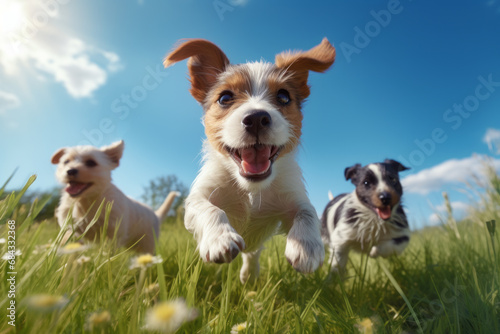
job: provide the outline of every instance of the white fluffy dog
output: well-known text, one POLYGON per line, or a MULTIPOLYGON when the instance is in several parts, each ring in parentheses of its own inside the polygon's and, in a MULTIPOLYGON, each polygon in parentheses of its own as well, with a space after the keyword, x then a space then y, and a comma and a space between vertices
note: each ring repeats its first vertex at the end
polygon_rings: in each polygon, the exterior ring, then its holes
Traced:
MULTIPOLYGON (((116 234, 118 245, 128 247, 134 245, 135 251, 154 254, 155 250, 155 237, 159 238, 159 224, 166 215, 178 193, 174 191, 170 193, 160 208, 155 213, 151 208, 124 195, 116 186, 111 183, 111 171, 118 166, 124 150, 124 142, 120 141, 99 149, 92 146, 79 146, 59 149, 52 157, 51 162, 58 165, 56 175, 57 179, 65 185, 56 214, 59 225, 62 227, 70 212, 74 220, 73 232, 78 235, 83 233, 95 215, 102 201, 111 202, 112 206, 106 233, 110 239, 116 234)), ((86 239, 94 240, 99 234, 104 225, 105 211, 103 209, 98 220, 85 235, 86 239)), ((70 230, 65 237, 66 240, 72 232, 70 230)))
POLYGON ((198 241, 200 255, 204 261, 217 263, 230 262, 242 251, 243 265, 239 275, 242 283, 259 275, 259 257, 263 242, 277 232, 288 233, 285 257, 295 269, 301 272, 313 272, 324 261, 324 247, 321 240, 319 219, 307 196, 300 169, 295 158, 301 134, 302 120, 301 105, 309 94, 308 77, 309 71, 323 72, 331 66, 335 57, 335 50, 326 38, 318 45, 307 52, 284 52, 276 56, 275 64, 261 61, 232 65, 224 53, 213 43, 202 39, 187 40, 168 55, 164 62, 165 67, 189 57, 188 64, 191 82, 191 94, 204 108, 204 122, 207 139, 204 146, 204 163, 186 201, 185 225, 198 241))

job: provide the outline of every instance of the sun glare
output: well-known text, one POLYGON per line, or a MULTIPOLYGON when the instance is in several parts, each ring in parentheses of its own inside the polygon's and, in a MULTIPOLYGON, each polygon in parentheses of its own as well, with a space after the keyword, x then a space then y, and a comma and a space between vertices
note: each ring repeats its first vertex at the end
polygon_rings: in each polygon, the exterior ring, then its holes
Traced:
POLYGON ((21 3, 16 2, 9 5, 0 5, 0 33, 14 33, 19 30, 22 26, 24 21, 24 12, 21 3))

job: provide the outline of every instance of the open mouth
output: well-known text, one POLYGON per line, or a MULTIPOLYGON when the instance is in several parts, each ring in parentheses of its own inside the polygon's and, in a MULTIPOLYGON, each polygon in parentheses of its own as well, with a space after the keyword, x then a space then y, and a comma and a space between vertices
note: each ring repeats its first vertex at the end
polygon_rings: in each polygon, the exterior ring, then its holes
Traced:
POLYGON ((93 184, 91 183, 86 183, 80 182, 70 181, 65 189, 66 192, 72 197, 76 197, 80 195, 81 194, 93 184))
POLYGON ((375 211, 380 218, 384 220, 387 220, 391 218, 392 210, 391 206, 388 205, 381 208, 375 208, 375 211))
POLYGON ((260 144, 255 144, 255 145, 248 147, 236 149, 226 147, 226 149, 230 155, 239 167, 240 175, 245 178, 251 181, 262 181, 271 175, 271 169, 274 162, 278 157, 282 147, 260 144))

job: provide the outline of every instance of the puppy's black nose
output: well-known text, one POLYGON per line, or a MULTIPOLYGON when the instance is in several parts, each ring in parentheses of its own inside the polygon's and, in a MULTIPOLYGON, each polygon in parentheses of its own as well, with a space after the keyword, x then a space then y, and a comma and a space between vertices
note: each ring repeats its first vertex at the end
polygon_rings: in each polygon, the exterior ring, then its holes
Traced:
POLYGON ((383 205, 389 205, 391 202, 391 194, 388 192, 383 192, 379 194, 379 198, 383 205))
POLYGON ((67 170, 67 175, 70 176, 76 176, 78 174, 78 170, 74 168, 72 169, 67 170))
POLYGON ((257 136, 259 132, 263 129, 271 127, 272 120, 270 115, 267 111, 257 110, 251 113, 243 118, 242 123, 246 131, 255 136, 257 136))

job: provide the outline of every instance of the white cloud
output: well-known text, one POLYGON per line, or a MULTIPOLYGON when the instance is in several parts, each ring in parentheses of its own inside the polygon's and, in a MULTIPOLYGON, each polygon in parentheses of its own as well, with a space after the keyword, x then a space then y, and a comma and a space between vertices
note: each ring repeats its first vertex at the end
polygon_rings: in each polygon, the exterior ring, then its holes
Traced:
MULTIPOLYGON (((470 206, 466 203, 458 201, 450 202, 450 204, 452 209, 452 213, 455 220, 460 220, 464 218, 470 206)), ((447 211, 445 203, 436 207, 435 210, 436 212, 430 215, 428 219, 431 225, 437 225, 445 221, 447 215, 446 211, 447 211)))
POLYGON ((500 130, 491 128, 489 128, 485 134, 483 138, 483 140, 488 146, 491 152, 496 154, 500 154, 500 130))
MULTIPOLYGON (((415 174, 410 175, 404 178, 402 182, 405 192, 410 193, 415 193, 425 195, 431 192, 440 190, 447 185, 456 185, 470 180, 475 176, 481 177, 484 174, 485 158, 477 155, 474 155, 470 157, 462 159, 451 159, 433 167, 421 171, 415 174)), ((491 162, 496 170, 500 170, 500 159, 491 159, 491 162)))
POLYGON ((22 3, 22 8, 19 20, 23 23, 14 30, 10 30, 0 36, 0 66, 7 75, 20 76, 19 71, 29 71, 33 77, 39 78, 41 73, 47 74, 57 82, 61 83, 70 95, 76 98, 89 97, 106 82, 109 72, 114 72, 122 67, 119 56, 115 53, 97 48, 74 36, 67 27, 57 26, 57 19, 60 15, 63 4, 59 4, 52 6, 41 4, 37 1, 31 0, 22 3))
POLYGON ((19 107, 21 103, 20 102, 19 98, 14 94, 8 92, 2 91, 0 91, 0 114, 9 109, 14 109, 19 107))
POLYGON ((99 50, 102 54, 108 61, 107 69, 112 72, 118 71, 122 69, 123 67, 119 57, 116 53, 99 50))

